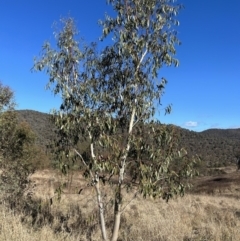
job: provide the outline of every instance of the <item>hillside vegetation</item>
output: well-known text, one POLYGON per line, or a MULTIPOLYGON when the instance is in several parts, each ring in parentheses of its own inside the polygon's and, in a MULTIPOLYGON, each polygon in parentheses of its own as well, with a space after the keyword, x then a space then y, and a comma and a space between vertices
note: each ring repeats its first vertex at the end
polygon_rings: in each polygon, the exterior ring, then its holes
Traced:
MULTIPOLYGON (((196 132, 185 129, 171 125, 169 125, 170 129, 174 127, 177 131, 179 136, 180 147, 184 147, 188 152, 190 156, 195 154, 199 155, 202 161, 197 166, 201 174, 211 174, 212 169, 208 168, 217 168, 222 166, 226 166, 230 165, 235 164, 236 160, 235 154, 240 152, 240 129, 212 129, 206 130, 202 132, 196 132)), ((54 124, 50 121, 50 114, 42 113, 37 111, 29 110, 18 110, 17 112, 20 120, 28 123, 37 136, 37 144, 42 148, 46 150, 46 146, 54 139, 55 135, 55 128, 54 124)))
POLYGON ((54 132, 55 128, 54 124, 51 122, 49 114, 36 111, 32 110, 19 110, 15 112, 17 112, 18 116, 20 122, 26 122, 31 126, 32 130, 36 133, 37 137, 37 144, 45 148, 49 143, 54 138, 55 134, 54 132))
MULTIPOLYGON (((225 130, 213 129, 204 131, 200 133, 169 125, 168 128, 174 128, 178 134, 180 146, 185 147, 190 154, 198 154, 202 161, 196 166, 202 175, 192 180, 193 188, 187 191, 186 195, 181 200, 175 198, 167 203, 162 200, 155 200, 147 199, 143 201, 141 196, 133 197, 131 192, 126 195, 126 209, 122 217, 121 231, 119 236, 122 241, 148 240, 155 241, 194 241, 207 240, 211 241, 240 240, 239 228, 240 223, 239 212, 239 185, 240 176, 233 165, 240 142, 240 129, 231 129, 225 130)), ((97 216, 96 199, 91 186, 86 185, 86 181, 76 172, 71 173, 67 176, 62 176, 57 170, 45 169, 36 171, 30 178, 32 185, 29 193, 32 199, 22 200, 13 208, 3 204, 0 205, 0 212, 3 218, 0 228, 0 240, 22 240, 26 241, 35 240, 83 240, 100 240, 100 234, 98 229, 99 221, 97 216), (56 192, 59 186, 63 188, 60 202, 56 192)), ((54 124, 50 120, 51 115, 31 110, 16 111, 20 122, 27 122, 37 136, 37 145, 44 150, 49 150, 45 147, 56 137, 54 124)), ((110 201, 107 207, 107 229, 111 228, 112 212, 112 205, 110 201)), ((104 186, 104 192, 109 192, 109 185, 104 186)), ((38 161, 42 163, 42 157, 38 155, 38 161)), ((49 155, 49 162, 53 161, 49 155)))

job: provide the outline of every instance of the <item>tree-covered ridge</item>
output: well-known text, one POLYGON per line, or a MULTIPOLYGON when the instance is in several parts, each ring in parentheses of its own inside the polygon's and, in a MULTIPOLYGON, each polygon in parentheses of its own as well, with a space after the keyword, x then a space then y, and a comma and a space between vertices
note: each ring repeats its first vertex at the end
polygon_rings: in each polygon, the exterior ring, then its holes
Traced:
POLYGON ((16 113, 17 111, 18 118, 20 122, 25 121, 30 125, 32 129, 37 135, 37 139, 36 141, 39 146, 45 149, 48 144, 54 139, 55 135, 54 130, 55 130, 55 126, 51 120, 50 121, 51 116, 48 114, 33 110, 17 110, 16 113))
POLYGON ((202 132, 203 134, 216 137, 219 137, 223 136, 227 138, 239 139, 240 132, 240 128, 234 129, 222 129, 212 128, 214 129, 209 129, 202 132))
MULTIPOLYGON (((198 132, 190 131, 185 129, 181 129, 181 144, 187 149, 188 153, 198 153, 202 160, 202 162, 199 166, 206 170, 206 168, 211 168, 225 166, 235 164, 236 160, 236 156, 240 150, 240 129, 212 129, 206 130, 202 132, 198 132)), ((204 173, 209 175, 209 172, 204 173)))
MULTIPOLYGON (((240 128, 236 129, 212 129, 206 130, 202 132, 198 132, 192 131, 171 125, 169 125, 169 128, 177 128, 179 135, 180 146, 185 147, 189 154, 197 154, 201 157, 202 161, 201 167, 213 167, 224 166, 235 163, 235 154, 239 152, 240 146, 240 128)), ((48 114, 32 110, 18 110, 17 112, 20 120, 25 121, 31 126, 32 130, 36 133, 37 137, 37 143, 42 147, 46 147, 53 139, 55 135, 55 129, 54 124, 50 121, 50 115, 48 114)))

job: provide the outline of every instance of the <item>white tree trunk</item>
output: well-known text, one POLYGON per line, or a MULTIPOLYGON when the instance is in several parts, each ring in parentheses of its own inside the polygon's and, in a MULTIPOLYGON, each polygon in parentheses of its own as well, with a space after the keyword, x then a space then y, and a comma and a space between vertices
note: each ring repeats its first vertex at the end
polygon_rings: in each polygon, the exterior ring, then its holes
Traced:
POLYGON ((114 221, 114 225, 111 241, 117 241, 117 240, 119 233, 120 224, 121 214, 121 205, 120 203, 116 203, 115 206, 114 221))
POLYGON ((97 182, 97 185, 96 183, 95 187, 97 194, 98 207, 99 211, 100 223, 101 231, 103 240, 106 241, 108 240, 106 230, 105 220, 104 213, 104 208, 103 204, 100 190, 99 186, 99 182, 97 182))
MULTIPOLYGON (((115 196, 115 201, 114 220, 114 224, 112 236, 111 241, 117 241, 117 239, 119 234, 120 222, 122 210, 121 212, 122 198, 122 196, 121 189, 124 177, 125 167, 127 156, 130 149, 130 140, 128 140, 128 142, 122 157, 121 158, 121 166, 119 171, 119 175, 118 186, 115 196)), ((132 113, 130 121, 128 134, 130 135, 132 132, 134 121, 135 116, 136 112, 136 108, 134 106, 132 113)))

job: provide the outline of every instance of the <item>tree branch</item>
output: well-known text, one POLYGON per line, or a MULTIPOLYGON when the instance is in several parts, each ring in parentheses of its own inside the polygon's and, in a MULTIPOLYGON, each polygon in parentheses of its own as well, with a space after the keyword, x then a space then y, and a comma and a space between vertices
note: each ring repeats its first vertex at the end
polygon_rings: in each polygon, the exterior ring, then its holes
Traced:
POLYGON ((80 158, 84 165, 85 166, 86 166, 90 174, 92 179, 94 179, 94 176, 92 172, 89 168, 89 167, 86 163, 81 154, 75 149, 74 150, 74 151, 80 158))
POLYGON ((142 56, 136 69, 135 76, 138 71, 142 62, 148 51, 147 46, 146 44, 146 49, 142 56))
POLYGON ((132 198, 128 203, 127 205, 126 203, 126 206, 122 208, 121 213, 125 211, 124 210, 127 208, 128 204, 129 206, 130 204, 136 197, 139 191, 135 192, 134 196, 132 198))

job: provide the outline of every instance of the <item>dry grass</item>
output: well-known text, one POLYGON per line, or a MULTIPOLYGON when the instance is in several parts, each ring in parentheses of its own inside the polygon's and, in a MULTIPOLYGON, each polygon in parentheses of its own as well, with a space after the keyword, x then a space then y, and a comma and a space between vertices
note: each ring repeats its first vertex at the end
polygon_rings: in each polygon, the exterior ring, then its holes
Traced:
POLYGON ((237 217, 237 213, 240 208, 239 200, 234 200, 230 198, 201 195, 186 195, 184 198, 170 201, 168 204, 162 201, 144 201, 142 204, 141 200, 137 200, 132 208, 125 215, 127 216, 128 222, 133 224, 131 227, 127 236, 124 240, 136 240, 135 237, 139 237, 137 240, 171 241, 184 240, 184 241, 191 240, 212 240, 217 241, 236 240, 240 240, 240 219, 237 217))
POLYGON ((3 241, 41 241, 39 240, 50 241, 62 240, 69 241, 74 241, 75 239, 68 237, 69 235, 65 233, 54 233, 52 229, 49 227, 45 226, 38 230, 37 230, 32 227, 28 227, 22 224, 20 215, 14 215, 13 212, 2 206, 0 206, 0 214, 1 218, 0 229, 0 240, 3 241))
MULTIPOLYGON (((119 240, 126 241, 180 241, 236 241, 240 240, 240 193, 237 185, 240 177, 240 173, 230 173, 224 176, 211 178, 202 180, 198 179, 197 193, 187 194, 185 197, 172 200, 167 203, 162 200, 144 200, 140 197, 136 197, 127 207, 122 217, 121 231, 119 240)), ((101 240, 101 235, 98 228, 98 223, 95 194, 90 187, 83 189, 80 195, 74 194, 74 190, 78 190, 86 186, 84 180, 76 174, 73 177, 73 181, 71 186, 66 186, 65 191, 60 202, 54 201, 50 207, 48 199, 54 196, 54 188, 58 185, 67 181, 58 174, 46 170, 31 177, 36 181, 35 195, 42 198, 42 207, 48 208, 48 212, 43 212, 40 214, 54 217, 49 224, 36 222, 31 227, 32 217, 25 217, 23 225, 23 215, 14 215, 3 207, 1 207, 0 211, 3 218, 0 228, 0 240, 22 240, 26 241, 43 240, 51 241, 56 240, 92 240, 96 241, 101 240)), ((112 211, 112 207, 109 203, 109 211, 107 214, 107 226, 109 232, 111 229, 112 211)), ((127 194, 127 200, 131 200, 133 194, 127 194)), ((106 187, 105 192, 110 191, 106 187)), ((38 217, 38 222, 41 218, 42 217, 38 217)))

